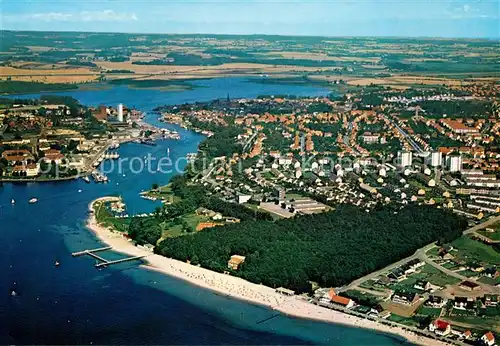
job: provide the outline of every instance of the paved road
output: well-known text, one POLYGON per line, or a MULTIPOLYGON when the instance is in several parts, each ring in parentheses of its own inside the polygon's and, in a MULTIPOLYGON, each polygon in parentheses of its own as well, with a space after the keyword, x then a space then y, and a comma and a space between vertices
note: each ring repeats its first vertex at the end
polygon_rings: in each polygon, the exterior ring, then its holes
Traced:
POLYGON ((418 250, 412 255, 408 257, 396 262, 389 265, 384 268, 377 271, 369 274, 352 282, 348 285, 339 289, 340 291, 344 291, 359 286, 362 282, 376 278, 382 274, 398 267, 399 267, 405 263, 414 259, 420 258, 420 256, 432 248, 436 246, 434 243, 432 243, 418 250))
MULTIPOLYGON (((354 288, 360 285, 362 282, 376 278, 382 274, 387 272, 400 266, 407 262, 417 258, 423 261, 445 273, 461 280, 466 280, 473 281, 468 278, 447 269, 430 260, 425 253, 437 245, 432 243, 416 251, 413 255, 403 259, 375 272, 371 273, 352 282, 348 285, 340 288, 338 288, 339 292, 354 288)), ((499 221, 500 221, 500 216, 497 216, 486 221, 482 223, 472 227, 463 232, 464 235, 474 233, 478 230, 491 225, 499 221)), ((479 283, 483 286, 490 286, 492 285, 487 285, 479 283)))
POLYGON ((484 228, 496 223, 496 222, 500 222, 500 215, 495 217, 494 217, 487 220, 482 223, 468 229, 464 232, 464 234, 468 234, 473 233, 484 228))

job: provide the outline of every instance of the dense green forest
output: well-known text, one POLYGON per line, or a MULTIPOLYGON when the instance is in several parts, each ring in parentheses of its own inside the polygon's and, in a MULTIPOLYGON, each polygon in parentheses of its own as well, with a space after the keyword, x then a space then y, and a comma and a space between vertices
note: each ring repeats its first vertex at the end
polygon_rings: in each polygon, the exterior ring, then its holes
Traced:
POLYGON ((160 254, 183 261, 189 260, 193 263, 219 272, 227 270, 227 262, 232 254, 246 255, 246 260, 241 269, 233 274, 253 282, 260 283, 273 287, 284 286, 301 292, 311 290, 311 281, 324 286, 340 286, 409 255, 419 248, 434 241, 448 242, 460 236, 467 225, 466 221, 447 211, 428 206, 411 206, 397 212, 390 208, 383 208, 367 213, 353 206, 342 206, 337 211, 277 221, 246 221, 238 224, 215 228, 177 238, 170 238, 160 242, 155 251, 160 254))

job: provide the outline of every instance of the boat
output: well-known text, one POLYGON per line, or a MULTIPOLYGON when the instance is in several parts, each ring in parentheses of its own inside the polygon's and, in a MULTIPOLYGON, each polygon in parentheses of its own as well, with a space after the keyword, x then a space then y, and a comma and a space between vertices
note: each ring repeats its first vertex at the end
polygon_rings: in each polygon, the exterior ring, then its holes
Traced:
POLYGON ((11 296, 17 296, 18 295, 16 291, 14 290, 11 291, 11 296))
POLYGON ((55 262, 55 266, 58 267, 60 264, 61 263, 56 260, 55 262))
POLYGON ((28 201, 30 202, 28 203, 33 204, 38 202, 38 199, 37 198, 33 198, 28 201))
POLYGON ((11 204, 15 204, 15 200, 13 198, 11 201, 11 204))
POLYGON ((82 181, 83 179, 86 183, 90 183, 90 178, 88 176, 84 176, 83 178, 82 176, 82 181))
POLYGON ((78 193, 81 193, 83 191, 80 189, 79 188, 78 193))

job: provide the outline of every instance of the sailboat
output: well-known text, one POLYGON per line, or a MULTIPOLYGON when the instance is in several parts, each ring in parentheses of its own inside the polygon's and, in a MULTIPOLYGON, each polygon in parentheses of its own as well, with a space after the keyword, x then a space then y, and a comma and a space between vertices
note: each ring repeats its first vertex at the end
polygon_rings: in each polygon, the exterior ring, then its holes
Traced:
POLYGON ((170 148, 167 148, 167 157, 171 156, 170 155, 170 148))
POLYGON ((11 202, 12 206, 13 205, 16 203, 14 199, 12 199, 11 202))

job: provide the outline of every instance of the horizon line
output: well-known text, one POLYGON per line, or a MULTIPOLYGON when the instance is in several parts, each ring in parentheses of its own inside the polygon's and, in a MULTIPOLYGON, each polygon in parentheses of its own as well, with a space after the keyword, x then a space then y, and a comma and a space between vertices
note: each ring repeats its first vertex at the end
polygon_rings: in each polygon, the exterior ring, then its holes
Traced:
POLYGON ((166 33, 152 32, 130 32, 108 31, 89 31, 67 30, 28 30, 16 29, 0 28, 0 32, 8 31, 9 32, 34 32, 41 33, 39 32, 54 33, 74 33, 101 34, 150 35, 171 35, 194 36, 206 35, 217 36, 271 36, 288 37, 333 38, 377 38, 400 39, 404 38, 411 39, 427 39, 450 40, 471 40, 494 41, 500 41, 500 35, 497 37, 471 37, 463 36, 459 37, 443 36, 410 36, 404 35, 400 36, 396 35, 395 36, 375 35, 372 36, 368 35, 318 35, 296 34, 269 34, 259 33, 247 34, 249 33, 241 34, 213 33, 208 32, 204 33, 203 32, 195 33, 186 33, 170 32, 166 33))

